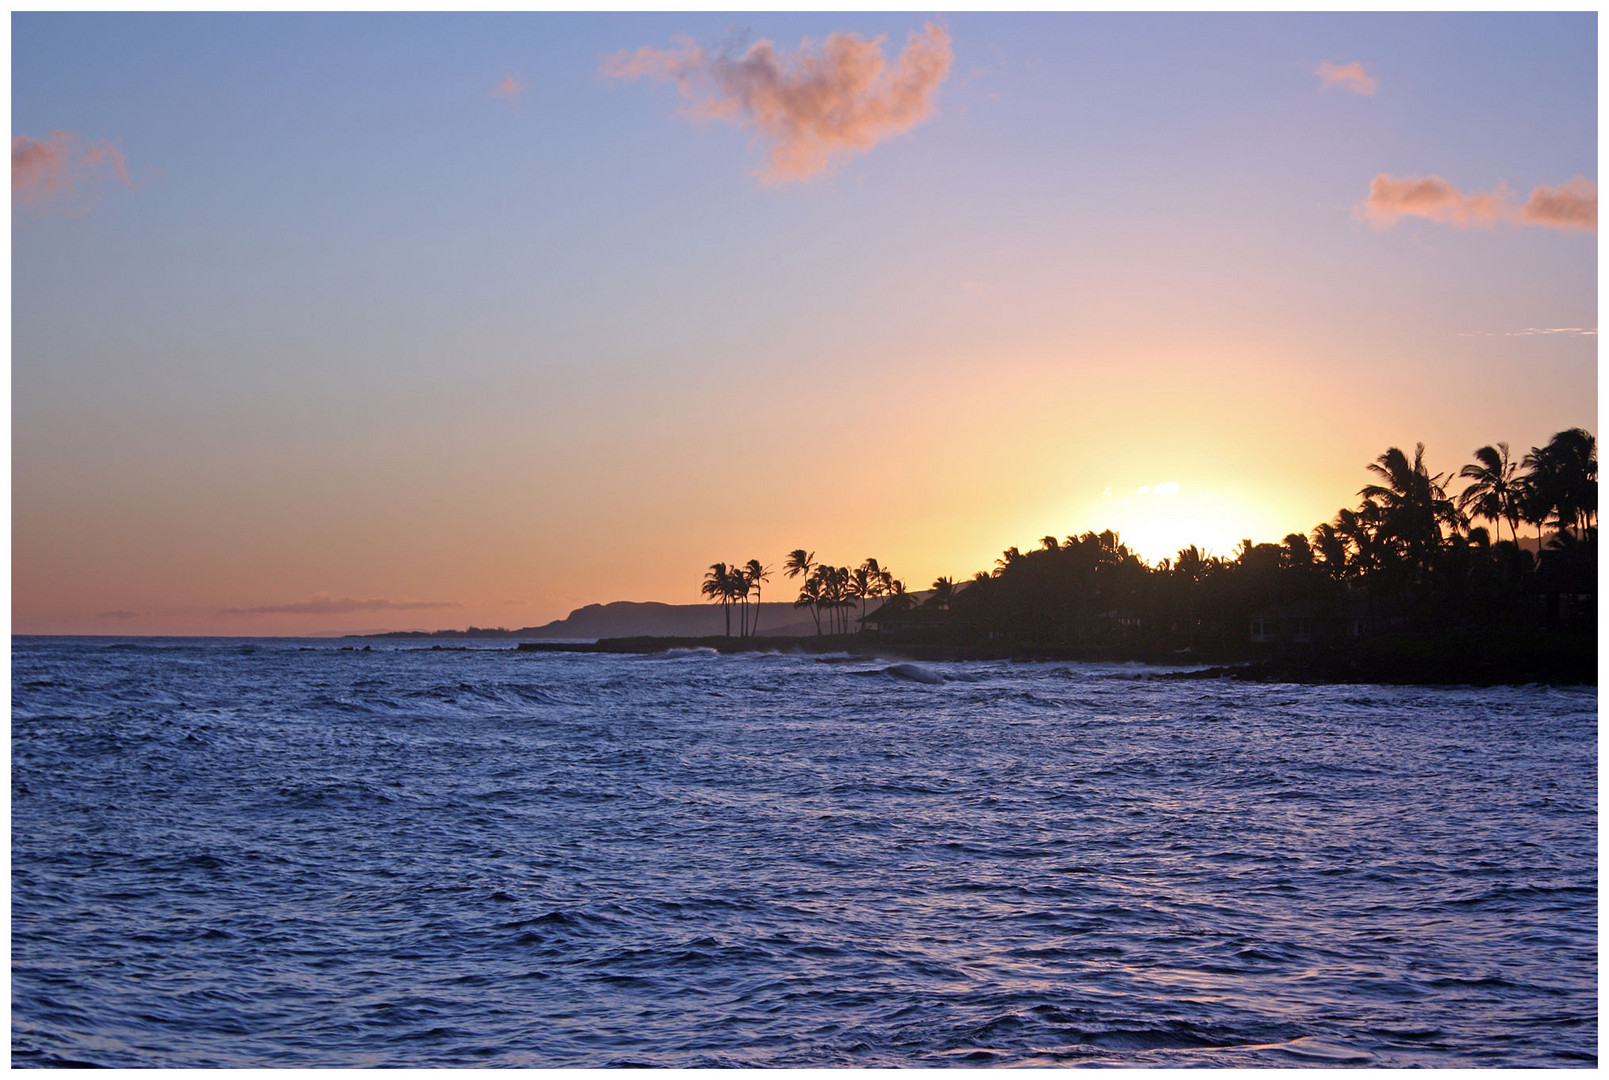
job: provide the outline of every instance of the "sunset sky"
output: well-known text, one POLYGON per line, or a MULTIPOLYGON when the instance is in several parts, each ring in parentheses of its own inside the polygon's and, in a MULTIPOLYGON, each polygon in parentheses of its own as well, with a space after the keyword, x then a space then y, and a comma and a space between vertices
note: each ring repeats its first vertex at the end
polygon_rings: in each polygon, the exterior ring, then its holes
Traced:
POLYGON ((693 603, 706 566, 807 548, 831 563, 877 558, 914 589, 991 566, 1004 547, 1108 527, 1152 561, 1193 542, 1227 555, 1242 537, 1276 541, 1354 504, 1375 456, 1423 440, 1432 471, 1457 471, 1479 446, 1506 439, 1518 453, 1573 425, 1597 432, 1596 15, 977 15, 762 13, 751 15, 12 15, 12 421, 14 632, 268 634, 540 624, 587 603, 625 599, 693 603))

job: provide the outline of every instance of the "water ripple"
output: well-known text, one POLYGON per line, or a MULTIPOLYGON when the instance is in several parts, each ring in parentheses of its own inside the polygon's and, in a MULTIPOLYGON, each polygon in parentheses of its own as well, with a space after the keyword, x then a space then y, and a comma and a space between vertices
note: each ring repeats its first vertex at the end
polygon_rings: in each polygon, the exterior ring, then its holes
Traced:
POLYGON ((1296 687, 1147 680, 1130 665, 933 663, 692 651, 631 658, 389 645, 349 652, 330 642, 16 638, 13 653, 13 1063, 21 1066, 266 1067, 1579 1066, 1596 1065, 1596 695, 1592 690, 1296 687))

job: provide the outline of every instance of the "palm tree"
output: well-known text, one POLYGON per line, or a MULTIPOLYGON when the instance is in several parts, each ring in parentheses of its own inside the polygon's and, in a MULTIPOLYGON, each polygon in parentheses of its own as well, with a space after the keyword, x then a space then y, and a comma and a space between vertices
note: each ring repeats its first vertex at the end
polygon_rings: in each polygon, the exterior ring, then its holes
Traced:
POLYGON ((788 554, 783 567, 786 576, 790 579, 797 577, 802 574, 808 577, 815 564, 814 557, 814 552, 806 552, 803 548, 794 550, 788 554))
POLYGON ((1526 479, 1535 499, 1532 510, 1541 514, 1555 513, 1556 528, 1584 535, 1593 527, 1597 506, 1595 438, 1583 429, 1573 428, 1554 435, 1546 447, 1532 449, 1522 462, 1530 471, 1526 479))
POLYGON ((814 553, 801 548, 791 551, 786 558, 783 568, 786 576, 791 579, 804 575, 800 596, 794 606, 807 606, 813 617, 819 636, 821 632, 819 613, 816 605, 820 595, 819 581, 812 595, 807 596, 815 563, 814 553))
POLYGON ((730 603, 733 597, 732 575, 724 561, 712 564, 701 587, 701 593, 712 601, 722 603, 726 621, 725 636, 730 637, 730 603))
POLYGON ((1312 567, 1314 563, 1314 554, 1307 537, 1300 533, 1291 533, 1282 539, 1280 562, 1282 566, 1295 569, 1304 569, 1312 567))
POLYGON ((757 634, 758 619, 760 614, 761 594, 761 586, 764 581, 769 579, 771 568, 765 567, 756 559, 750 559, 742 570, 747 583, 753 587, 755 592, 755 610, 750 634, 757 634))
POLYGON ((1382 515, 1376 531, 1395 543, 1411 562, 1423 566, 1442 543, 1441 527, 1445 524, 1455 532, 1463 527, 1464 521, 1443 487, 1444 475, 1430 475, 1423 461, 1424 445, 1419 442, 1411 465, 1401 449, 1392 447, 1367 468, 1385 483, 1368 485, 1358 493, 1366 499, 1377 504, 1382 515))
POLYGON ((1510 460, 1509 444, 1499 441, 1495 446, 1484 446, 1473 452, 1477 463, 1464 466, 1457 475, 1472 481, 1458 497, 1459 510, 1486 518, 1500 529, 1502 521, 1508 521, 1514 538, 1517 544, 1517 525, 1520 515, 1520 492, 1516 483, 1517 465, 1510 460))
POLYGON ((994 574, 998 575, 1024 557, 1015 545, 1003 551, 1001 558, 996 560, 994 574))
POLYGON ((1379 550, 1375 542, 1374 525, 1379 516, 1378 509, 1372 502, 1366 500, 1357 511, 1344 508, 1339 510, 1333 523, 1324 527, 1332 530, 1352 555, 1345 565, 1361 574, 1378 566, 1379 550))
POLYGON ((821 576, 812 573, 802 585, 799 597, 794 602, 795 607, 808 607, 814 620, 818 636, 822 633, 819 608, 823 596, 821 576))
POLYGON ((848 597, 860 601, 861 616, 863 621, 865 614, 865 599, 871 594, 872 586, 871 572, 864 565, 852 572, 849 578, 848 589, 848 597))
POLYGON ((1175 560, 1172 564, 1172 573, 1191 581, 1199 581, 1204 577, 1208 567, 1207 561, 1200 549, 1194 543, 1178 552, 1175 560))
POLYGON ((1321 560, 1326 571, 1334 578, 1341 579, 1346 575, 1348 568, 1348 540, 1332 523, 1322 523, 1314 528, 1311 535, 1311 546, 1321 560))
POLYGON ((837 624, 841 614, 840 609, 845 600, 845 592, 848 580, 848 570, 842 567, 834 567, 823 564, 816 567, 810 579, 817 583, 814 591, 817 604, 827 612, 830 630, 834 633, 838 632, 837 624))
POLYGON ((740 567, 734 567, 730 576, 730 587, 734 598, 742 603, 740 610, 740 638, 748 635, 748 597, 751 590, 751 584, 744 569, 740 567))
POLYGON ((932 583, 932 595, 926 603, 938 609, 948 609, 952 597, 954 593, 954 584, 953 579, 941 575, 932 583))

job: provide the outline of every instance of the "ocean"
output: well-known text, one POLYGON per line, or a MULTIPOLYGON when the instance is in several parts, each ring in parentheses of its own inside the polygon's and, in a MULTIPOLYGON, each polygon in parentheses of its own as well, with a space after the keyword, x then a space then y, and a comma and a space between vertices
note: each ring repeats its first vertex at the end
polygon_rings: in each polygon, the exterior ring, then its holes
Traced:
POLYGON ((944 662, 684 651, 642 656, 514 652, 506 641, 434 649, 425 641, 17 638, 12 649, 12 1064, 19 1066, 205 1067, 462 1066, 1594 1066, 1597 1060, 1596 689, 1306 686, 1156 679, 1154 667, 1033 662, 944 662))

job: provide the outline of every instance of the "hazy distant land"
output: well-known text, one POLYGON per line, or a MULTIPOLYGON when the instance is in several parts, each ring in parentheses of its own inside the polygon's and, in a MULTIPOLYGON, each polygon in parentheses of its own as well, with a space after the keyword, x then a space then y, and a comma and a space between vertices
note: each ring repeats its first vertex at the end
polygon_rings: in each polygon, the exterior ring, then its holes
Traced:
MULTIPOLYGON (((723 635, 728 620, 720 607, 707 604, 671 604, 656 602, 617 601, 606 604, 590 604, 572 611, 567 617, 541 625, 516 629, 471 627, 466 630, 403 631, 347 636, 369 638, 480 638, 593 640, 607 638, 646 637, 696 638, 723 635)), ((814 622, 806 612, 790 603, 759 604, 759 632, 766 637, 800 637, 817 633, 814 622)))

